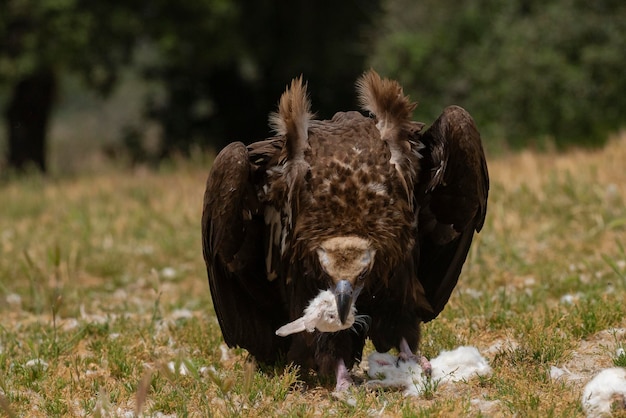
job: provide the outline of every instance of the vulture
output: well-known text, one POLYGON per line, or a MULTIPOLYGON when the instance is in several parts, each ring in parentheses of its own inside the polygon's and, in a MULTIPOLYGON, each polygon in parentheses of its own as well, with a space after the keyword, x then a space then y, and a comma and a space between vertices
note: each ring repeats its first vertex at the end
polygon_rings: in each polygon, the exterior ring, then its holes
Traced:
POLYGON ((379 353, 397 349, 401 359, 418 359, 427 366, 427 360, 419 356, 420 325, 439 316, 454 290, 474 236, 484 225, 489 187, 488 171, 479 132, 469 112, 458 106, 448 106, 428 129, 411 118, 417 104, 410 101, 397 81, 380 77, 373 69, 360 76, 355 86, 363 112, 338 112, 329 120, 315 120, 302 76, 293 80, 280 99, 277 112, 269 117, 275 136, 246 146, 241 142, 232 142, 217 155, 209 173, 203 203, 202 226, 203 251, 214 308, 226 345, 245 348, 256 360, 269 365, 287 361, 336 379, 336 391, 346 390, 352 383, 349 370, 360 361, 367 337, 379 353), (287 323, 297 320, 320 293, 325 292, 320 304, 335 304, 339 327, 284 335, 276 331, 287 323))

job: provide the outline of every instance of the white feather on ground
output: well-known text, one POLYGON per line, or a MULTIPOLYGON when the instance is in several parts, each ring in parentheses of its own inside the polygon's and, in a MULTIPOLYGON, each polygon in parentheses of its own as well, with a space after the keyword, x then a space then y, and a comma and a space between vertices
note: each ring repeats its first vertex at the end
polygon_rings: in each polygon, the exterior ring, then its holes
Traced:
POLYGON ((442 351, 439 356, 430 361, 432 368, 432 378, 441 382, 456 382, 469 379, 476 376, 484 376, 491 373, 491 368, 485 358, 481 355, 476 347, 466 346, 462 346, 450 351, 442 351))
MULTIPOLYGON (((397 357, 387 353, 378 353, 374 352, 368 357, 369 369, 368 374, 373 379, 366 384, 376 386, 401 388, 405 390, 405 395, 418 396, 424 391, 428 383, 428 378, 423 372, 421 367, 416 361, 398 361, 397 357)), ((438 357, 430 360, 432 368, 431 380, 439 384, 467 380, 476 376, 484 376, 491 373, 491 368, 485 358, 478 352, 477 348, 469 346, 462 346, 450 351, 442 351, 438 357)))
POLYGON ((590 381, 584 388, 582 399, 582 405, 587 417, 593 417, 610 416, 613 408, 622 409, 626 409, 626 369, 617 367, 603 370, 590 381))

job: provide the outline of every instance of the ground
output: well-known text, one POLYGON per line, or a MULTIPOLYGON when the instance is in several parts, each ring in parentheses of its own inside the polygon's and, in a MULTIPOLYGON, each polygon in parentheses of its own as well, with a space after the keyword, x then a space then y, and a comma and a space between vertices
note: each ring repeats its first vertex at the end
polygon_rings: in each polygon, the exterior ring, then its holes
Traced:
MULTIPOLYGON (((603 150, 539 154, 531 152, 487 158, 492 179, 487 219, 483 232, 477 236, 457 288, 442 315, 424 327, 422 349, 428 358, 462 345, 474 345, 489 361, 493 374, 453 384, 431 384, 420 397, 404 397, 401 391, 355 387, 348 401, 332 396, 333 383, 300 373, 292 368, 261 368, 252 363, 244 350, 225 348, 212 308, 200 242, 201 202, 211 157, 172 163, 155 171, 137 169, 132 172, 109 166, 83 176, 46 179, 33 176, 0 184, 0 416, 131 416, 138 412, 146 416, 372 415, 383 416, 585 416, 581 404, 583 385, 603 368, 626 365, 626 305, 626 169, 626 136, 611 140, 603 150)), ((354 371, 357 383, 365 379, 366 363, 354 371)))

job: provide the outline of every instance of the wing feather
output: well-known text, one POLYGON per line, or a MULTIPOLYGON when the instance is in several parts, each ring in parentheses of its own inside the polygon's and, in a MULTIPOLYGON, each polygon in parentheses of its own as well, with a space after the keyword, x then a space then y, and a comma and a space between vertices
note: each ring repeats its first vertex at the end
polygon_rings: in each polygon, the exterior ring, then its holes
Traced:
POLYGON ((418 222, 419 245, 415 247, 419 254, 418 275, 433 310, 422 320, 427 321, 435 318, 443 309, 456 285, 471 244, 475 231, 479 232, 483 226, 486 213, 489 184, 488 172, 480 135, 473 120, 467 111, 457 106, 449 106, 420 139, 424 146, 420 180, 418 184, 416 193, 420 210, 418 222))
MULTIPOLYGON (((225 341, 230 347, 239 346, 245 348, 260 361, 273 362, 286 348, 287 339, 282 339, 273 332, 288 320, 287 314, 283 311, 279 302, 280 292, 276 284, 266 280, 263 239, 259 239, 264 233, 265 227, 262 215, 263 211, 256 194, 256 188, 251 179, 254 174, 254 166, 249 162, 253 158, 256 165, 264 159, 262 153, 250 153, 242 143, 236 142, 225 147, 216 158, 208 178, 204 198, 202 222, 203 255, 206 263, 213 304, 225 341)), ((269 143, 264 143, 268 150, 276 149, 269 143)))

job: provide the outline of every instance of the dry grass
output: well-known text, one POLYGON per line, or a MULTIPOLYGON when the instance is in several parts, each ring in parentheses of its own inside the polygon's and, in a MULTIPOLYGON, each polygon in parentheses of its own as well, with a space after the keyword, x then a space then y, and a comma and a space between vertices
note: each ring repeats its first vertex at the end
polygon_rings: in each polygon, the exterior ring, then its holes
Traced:
POLYGON ((607 329, 626 328, 626 208, 626 137, 620 137, 601 150, 542 155, 526 152, 489 161, 492 184, 487 222, 470 255, 458 288, 442 316, 425 327, 423 349, 427 356, 464 344, 474 345, 491 361, 493 375, 454 385, 439 385, 422 398, 404 398, 400 392, 356 388, 349 403, 331 397, 328 383, 300 376, 294 369, 257 370, 249 363, 243 350, 224 350, 211 304, 201 252, 199 220, 207 165, 196 162, 174 164, 157 172, 111 170, 79 179, 46 180, 35 177, 15 180, 0 187, 0 416, 132 416, 136 413, 205 416, 317 415, 446 416, 583 416, 580 399, 583 384, 600 369, 621 364, 615 349, 626 346, 626 333, 607 329), (568 368, 578 379, 550 379, 550 366, 568 368))

